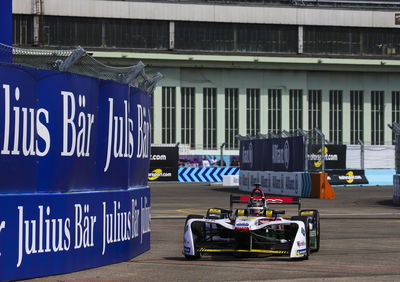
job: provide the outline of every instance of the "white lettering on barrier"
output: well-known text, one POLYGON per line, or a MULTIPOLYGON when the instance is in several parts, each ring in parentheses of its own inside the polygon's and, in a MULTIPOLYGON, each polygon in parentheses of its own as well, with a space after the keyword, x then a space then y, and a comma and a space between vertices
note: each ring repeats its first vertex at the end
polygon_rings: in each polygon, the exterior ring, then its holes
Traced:
POLYGON ((142 105, 138 104, 137 107, 137 112, 138 132, 137 136, 138 140, 137 145, 137 158, 148 158, 149 154, 149 145, 148 141, 150 137, 150 122, 143 121, 146 116, 146 109, 143 109, 142 105))
POLYGON ((140 210, 136 199, 132 199, 131 204, 131 209, 128 211, 121 211, 121 206, 120 202, 114 201, 113 204, 113 213, 107 213, 107 203, 103 201, 103 240, 102 255, 104 255, 106 251, 106 246, 114 243, 121 242, 133 239, 139 236, 139 224, 140 210))
MULTIPOLYGON (((1 93, 4 97, 4 131, 0 155, 17 155, 45 157, 51 149, 51 136, 48 127, 51 119, 47 110, 43 108, 29 108, 20 106, 21 95, 19 87, 12 88, 9 84, 3 84, 1 93)), ((63 117, 62 122, 62 148, 61 157, 90 157, 92 132, 95 122, 95 114, 86 112, 86 95, 77 95, 69 91, 60 91, 63 107, 62 113, 63 117)), ((108 172, 112 158, 132 158, 134 154, 134 122, 129 116, 129 102, 124 99, 124 112, 123 116, 114 115, 114 99, 109 97, 109 111, 106 161, 103 172, 108 172)), ((149 157, 150 149, 150 134, 151 130, 150 109, 138 104, 137 109, 137 158, 145 159, 149 157)))
MULTIPOLYGON (((90 214, 91 208, 89 204, 77 204, 73 205, 74 210, 72 219, 69 217, 56 217, 52 215, 51 207, 41 205, 37 206, 37 213, 25 212, 24 206, 18 206, 18 256, 16 267, 18 268, 22 265, 25 256, 32 256, 36 254, 46 253, 67 252, 73 245, 73 250, 83 249, 95 247, 95 235, 97 223, 97 215, 90 214), (72 229, 75 235, 71 237, 72 229)), ((102 221, 103 230, 102 239, 102 250, 101 254, 105 255, 108 244, 109 245, 134 239, 140 237, 140 244, 143 244, 143 235, 150 232, 151 212, 150 201, 148 197, 144 196, 139 199, 131 199, 131 204, 129 210, 122 210, 120 201, 113 201, 111 206, 108 208, 107 202, 102 202, 103 210, 102 221), (111 208, 111 212, 107 211, 111 208)), ((6 225, 6 221, 0 221, 0 234, 4 232, 6 225)))
MULTIPOLYGON (((77 157, 90 157, 90 141, 91 129, 94 123, 94 114, 88 113, 81 111, 78 115, 78 124, 76 125, 74 121, 75 119, 76 106, 75 97, 72 92, 65 91, 61 91, 61 95, 63 96, 63 151, 61 152, 61 156, 72 156, 76 153, 77 157)), ((79 95, 78 100, 78 107, 83 110, 86 106, 86 99, 84 95, 79 95)))
POLYGON ((0 152, 3 155, 20 155, 22 150, 23 156, 32 156, 36 155, 41 156, 45 156, 49 151, 51 143, 50 142, 50 136, 48 128, 44 125, 49 123, 49 115, 48 111, 42 108, 37 109, 18 106, 18 102, 20 102, 21 96, 20 89, 15 86, 14 94, 11 98, 11 86, 7 84, 3 84, 4 96, 4 134, 2 150, 0 152), (40 150, 39 145, 38 138, 42 139, 45 143, 45 147, 43 151, 40 150), (14 121, 13 132, 11 132, 11 128, 12 117, 14 121), (20 133, 22 133, 22 142, 20 145, 20 133), (44 124, 41 120, 41 116, 44 116, 44 124), (11 112, 11 106, 13 111, 13 115, 11 112))
POLYGON ((39 220, 33 219, 29 220, 24 218, 24 206, 18 206, 18 224, 19 228, 18 233, 18 257, 17 268, 20 267, 23 260, 24 255, 30 255, 40 253, 45 253, 67 251, 69 250, 71 244, 70 227, 70 218, 51 218, 51 210, 49 206, 46 207, 45 213, 42 205, 38 206, 39 212, 39 220))
MULTIPOLYGON (((106 163, 104 168, 104 172, 107 172, 111 161, 111 157, 118 158, 132 158, 134 149, 133 120, 128 117, 128 102, 124 99, 124 107, 125 109, 123 117, 114 115, 114 99, 109 98, 109 111, 108 134, 107 152, 106 163)), ((139 104, 137 105, 138 110, 137 115, 138 122, 137 143, 137 158, 148 158, 150 149, 150 122, 144 120, 147 116, 146 111, 150 111, 139 104)))

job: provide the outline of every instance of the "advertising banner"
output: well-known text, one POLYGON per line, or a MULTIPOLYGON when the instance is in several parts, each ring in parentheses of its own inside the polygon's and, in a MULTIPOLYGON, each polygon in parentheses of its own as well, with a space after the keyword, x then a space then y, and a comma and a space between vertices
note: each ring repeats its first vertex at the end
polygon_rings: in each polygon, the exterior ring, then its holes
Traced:
MULTIPOLYGON (((346 145, 339 145, 327 144, 324 149, 325 157, 325 169, 346 169, 346 145)), ((308 154, 309 164, 308 166, 310 171, 320 171, 322 166, 321 157, 321 145, 308 145, 308 154)))
POLYGON ((361 184, 367 184, 369 183, 365 175, 365 171, 363 170, 350 170, 343 169, 341 170, 327 170, 326 173, 328 173, 328 178, 329 184, 334 185, 342 185, 361 184))
MULTIPOLYGON (((2 0, 1 2, 0 13, 0 43, 2 43, 6 45, 12 46, 12 0, 2 0)), ((3 62, 10 63, 12 59, 12 52, 8 53, 0 52, 0 62, 3 62)))
POLYGON ((90 268, 127 260, 150 249, 150 188, 136 188, 136 189, 104 192, 93 192, 41 194, 9 194, 0 196, 0 280, 15 280, 69 272, 90 268))
POLYGON ((240 165, 241 169, 246 170, 271 171, 304 171, 304 152, 303 137, 299 136, 294 137, 265 139, 245 140, 240 141, 240 165))
POLYGON ((178 181, 178 171, 179 151, 179 147, 164 146, 162 147, 156 146, 151 147, 150 164, 150 169, 148 177, 148 181, 178 181))
POLYGON ((128 189, 130 187, 147 187, 147 176, 149 169, 150 139, 150 96, 142 90, 115 82, 96 79, 75 74, 36 69, 14 65, 0 64, 0 164, 1 172, 0 193, 19 193, 42 192, 47 193, 92 190, 128 189))

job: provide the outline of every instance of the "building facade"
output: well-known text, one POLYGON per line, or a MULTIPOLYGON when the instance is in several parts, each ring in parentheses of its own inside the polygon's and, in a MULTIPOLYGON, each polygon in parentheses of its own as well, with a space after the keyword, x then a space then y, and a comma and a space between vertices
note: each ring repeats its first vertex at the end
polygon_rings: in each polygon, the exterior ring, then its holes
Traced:
POLYGON ((287 132, 320 128, 331 143, 357 144, 359 140, 369 145, 392 145, 394 138, 387 124, 400 121, 400 12, 400 2, 390 1, 379 3, 375 1, 228 1, 145 1, 19 0, 13 2, 14 46, 31 48, 64 49, 79 45, 93 53, 94 57, 109 65, 128 66, 143 60, 150 72, 160 72, 165 76, 153 93, 152 143, 157 144, 186 144, 192 154, 218 154, 222 144, 227 154, 238 154, 238 135, 250 135, 287 132))

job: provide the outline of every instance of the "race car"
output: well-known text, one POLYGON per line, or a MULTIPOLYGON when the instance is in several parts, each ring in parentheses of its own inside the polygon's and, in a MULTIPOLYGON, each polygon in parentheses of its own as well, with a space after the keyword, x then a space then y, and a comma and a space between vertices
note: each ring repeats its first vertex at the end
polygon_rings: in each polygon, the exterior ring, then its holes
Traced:
POLYGON ((183 254, 188 260, 199 259, 202 255, 231 254, 238 256, 287 256, 294 259, 308 259, 311 252, 319 251, 320 244, 320 218, 318 210, 301 210, 301 203, 298 197, 266 197, 258 184, 249 196, 230 196, 230 209, 214 208, 208 209, 206 216, 196 215, 188 215, 185 224, 183 243, 183 254), (294 204, 298 206, 298 214, 287 219, 282 217, 286 211, 271 209, 270 206, 278 204, 289 205, 294 204), (233 210, 234 203, 248 204, 246 208, 233 210))

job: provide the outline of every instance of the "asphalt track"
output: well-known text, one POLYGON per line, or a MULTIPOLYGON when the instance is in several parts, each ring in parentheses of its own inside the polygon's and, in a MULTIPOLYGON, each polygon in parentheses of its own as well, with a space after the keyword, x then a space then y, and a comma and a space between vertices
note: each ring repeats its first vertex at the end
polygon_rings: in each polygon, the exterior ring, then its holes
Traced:
POLYGON ((68 274, 38 278, 29 281, 180 281, 353 281, 400 281, 400 207, 392 205, 392 187, 335 187, 336 199, 332 200, 310 199, 302 199, 303 208, 319 209, 321 215, 321 250, 317 253, 313 253, 308 261, 294 261, 281 257, 258 258, 204 257, 198 261, 186 261, 181 254, 183 225, 187 214, 204 214, 208 207, 229 207, 229 194, 245 194, 235 188, 204 184, 162 183, 151 184, 152 194, 152 227, 151 250, 129 261, 68 274))

